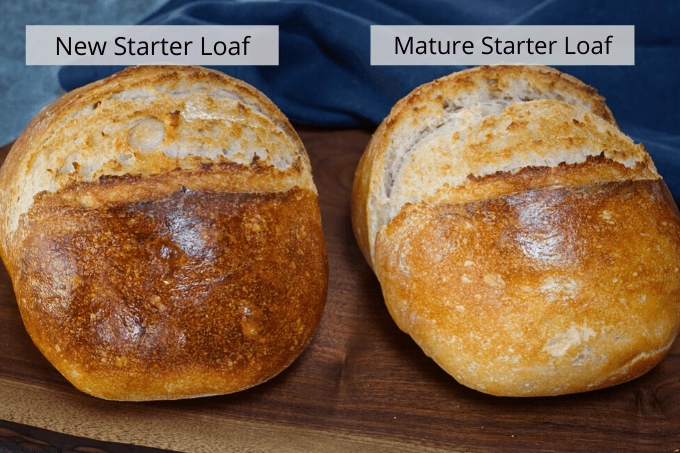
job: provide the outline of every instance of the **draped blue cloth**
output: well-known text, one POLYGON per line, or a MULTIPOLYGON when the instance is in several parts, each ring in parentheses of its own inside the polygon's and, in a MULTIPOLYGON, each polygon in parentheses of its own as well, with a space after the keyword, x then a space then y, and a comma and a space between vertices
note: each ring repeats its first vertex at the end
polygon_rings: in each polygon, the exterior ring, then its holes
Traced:
MULTIPOLYGON (((171 0, 140 23, 174 25, 190 24, 263 25, 280 25, 279 66, 227 66, 214 68, 246 81, 261 90, 277 104, 294 124, 327 127, 373 127, 382 121, 396 101, 421 84, 463 68, 459 66, 370 66, 370 25, 635 25, 635 66, 567 66, 558 68, 597 88, 607 101, 623 131, 645 144, 676 200, 680 200, 680 25, 680 2, 670 0, 649 2, 616 0, 510 0, 353 0, 291 0, 269 1, 195 0, 171 0)), ((66 91, 117 72, 122 67, 63 67, 59 74, 60 83, 66 91)))

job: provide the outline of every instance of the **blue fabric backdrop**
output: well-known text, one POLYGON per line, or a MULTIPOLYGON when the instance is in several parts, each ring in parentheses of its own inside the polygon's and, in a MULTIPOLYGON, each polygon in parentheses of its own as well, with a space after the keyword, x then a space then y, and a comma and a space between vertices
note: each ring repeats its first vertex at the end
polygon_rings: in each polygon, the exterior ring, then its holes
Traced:
MULTIPOLYGON (((216 68, 252 84, 271 98, 293 122, 299 125, 334 127, 372 127, 382 121, 394 103, 418 85, 463 68, 457 67, 370 66, 370 24, 399 25, 505 25, 635 25, 636 45, 636 66, 570 66, 558 68, 597 88, 607 101, 622 129, 636 140, 645 144, 676 199, 680 199, 680 28, 680 2, 672 0, 650 2, 613 0, 576 1, 572 0, 475 0, 329 0, 324 2, 308 0, 283 0, 276 2, 241 2, 225 0, 171 0, 140 23, 147 24, 181 24, 280 25, 280 61, 278 67, 220 67, 216 68)), ((59 74, 60 83, 66 91, 116 72, 121 67, 63 67, 59 74)))

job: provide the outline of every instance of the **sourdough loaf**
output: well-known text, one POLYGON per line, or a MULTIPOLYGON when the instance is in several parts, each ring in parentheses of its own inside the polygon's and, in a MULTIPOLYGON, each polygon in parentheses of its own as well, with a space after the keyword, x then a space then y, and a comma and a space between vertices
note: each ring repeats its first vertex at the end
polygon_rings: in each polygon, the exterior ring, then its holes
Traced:
POLYGON ((25 327, 39 350, 76 388, 98 397, 117 400, 173 399, 229 393, 259 384, 285 369, 307 345, 322 314, 327 294, 327 262, 316 191, 305 149, 284 115, 260 92, 243 82, 211 70, 195 67, 148 66, 132 68, 68 93, 39 113, 17 140, 0 171, 0 251, 11 278, 25 327))
POLYGON ((553 395, 597 389, 633 379, 651 369, 667 352, 680 329, 680 216, 673 200, 645 149, 620 132, 602 97, 578 80, 542 66, 496 66, 469 69, 421 86, 397 104, 374 135, 358 166, 353 190, 352 217, 357 241, 380 281, 388 310, 401 329, 410 334, 426 353, 462 384, 493 395, 521 396, 553 395))

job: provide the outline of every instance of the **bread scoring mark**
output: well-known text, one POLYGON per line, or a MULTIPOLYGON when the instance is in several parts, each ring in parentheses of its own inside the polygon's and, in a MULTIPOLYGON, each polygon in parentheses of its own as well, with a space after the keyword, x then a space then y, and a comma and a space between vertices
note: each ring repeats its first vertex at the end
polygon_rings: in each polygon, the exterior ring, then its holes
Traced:
POLYGON ((178 190, 185 192, 192 190, 199 191, 233 192, 238 193, 248 192, 250 182, 254 179, 260 181, 257 192, 276 192, 289 190, 293 187, 307 186, 297 182, 305 177, 299 165, 295 164, 286 172, 270 167, 260 167, 256 165, 242 165, 231 162, 223 162, 216 164, 202 164, 200 168, 186 170, 179 168, 161 174, 144 176, 138 175, 102 176, 98 180, 71 184, 63 189, 57 194, 45 191, 36 195, 34 204, 38 204, 49 198, 54 205, 93 208, 124 202, 135 202, 162 197, 166 194, 178 190))
MULTIPOLYGON (((371 165, 365 166, 370 177, 366 207, 366 254, 372 257, 377 232, 395 216, 406 203, 413 203, 423 199, 417 194, 425 190, 426 197, 433 197, 431 191, 467 184, 466 177, 470 175, 483 177, 490 169, 466 172, 459 164, 454 144, 466 140, 472 126, 457 128, 446 123, 447 119, 463 115, 470 110, 467 106, 476 106, 480 117, 491 112, 495 108, 539 102, 543 99, 552 99, 591 113, 610 125, 617 126, 610 111, 595 89, 572 77, 547 67, 529 66, 494 66, 475 68, 459 72, 417 88, 408 96, 397 103, 374 136, 367 152, 374 157, 371 165), (451 140, 441 142, 442 157, 425 150, 427 142, 442 134, 451 140), (423 148, 423 159, 438 163, 417 171, 407 168, 418 156, 417 148, 423 148), (459 181, 452 180, 461 172, 465 172, 459 181), (452 130, 448 135, 441 131, 452 130), (412 113, 417 106, 418 114, 412 113), (404 174, 410 175, 407 182, 404 174), (412 193, 405 193, 412 188, 412 193)), ((629 166, 637 166, 636 161, 614 150, 605 150, 608 157, 629 166)), ((567 118, 573 129, 579 131, 576 137, 582 135, 585 124, 580 118, 567 118)), ((565 137, 560 148, 574 148, 579 141, 573 137, 565 137)), ((643 162, 649 171, 656 173, 650 159, 643 162)), ((608 130, 602 130, 607 137, 616 136, 616 129, 608 130)), ((492 171, 517 171, 491 165, 492 171)), ((551 134, 555 141, 562 141, 561 134, 551 134)), ((522 129, 520 121, 514 121, 514 128, 522 129)), ((500 129, 506 132, 512 121, 500 129)), ((546 163, 546 165, 559 165, 559 161, 546 163)), ((645 155, 644 149, 638 154, 645 155)), ((566 151, 567 156, 574 154, 566 151)))
POLYGON ((511 103, 504 101, 482 103, 481 107, 476 105, 460 105, 447 100, 442 103, 442 112, 422 111, 423 118, 419 119, 416 132, 406 138, 400 136, 394 138, 385 156, 385 161, 390 163, 389 168, 385 182, 384 193, 387 198, 391 198, 394 185, 399 183, 401 172, 413 154, 417 153, 420 146, 438 135, 447 135, 452 132, 458 134, 456 137, 458 141, 464 141, 468 133, 486 116, 499 113, 511 103))
MULTIPOLYGON (((449 193, 455 193, 453 202, 462 202, 479 197, 482 193, 470 182, 492 175, 512 175, 527 171, 532 168, 565 169, 562 179, 569 184, 576 185, 571 177, 572 167, 581 172, 578 166, 603 160, 615 167, 620 164, 621 170, 606 170, 617 174, 612 177, 627 179, 659 177, 642 147, 634 145, 630 139, 618 133, 619 146, 626 149, 626 153, 615 152, 606 147, 599 128, 614 128, 602 120, 584 111, 577 111, 575 107, 550 101, 536 101, 510 105, 499 117, 491 116, 481 122, 480 129, 471 131, 463 142, 435 136, 423 146, 423 150, 410 154, 407 162, 402 169, 401 180, 394 182, 396 189, 392 191, 390 199, 383 199, 382 208, 374 219, 379 225, 392 219, 406 203, 413 203, 422 198, 434 202, 449 201, 449 193), (528 118, 535 109, 540 113, 535 116, 537 123, 528 123, 521 127, 525 129, 547 129, 547 138, 528 143, 524 139, 525 131, 515 137, 503 134, 485 123, 511 124, 513 116, 528 118), (570 130, 571 121, 560 123, 564 118, 571 119, 572 114, 584 119, 590 127, 591 136, 587 144, 579 134, 570 130), (558 120, 553 119, 553 115, 566 115, 558 120)), ((589 174, 591 179, 603 179, 596 167, 594 172, 589 174)), ((527 187, 545 184, 538 181, 527 180, 527 187)))
MULTIPOLYGON (((43 191, 53 192, 74 183, 95 180, 103 176, 132 174, 147 175, 160 173, 178 168, 191 169, 207 161, 218 162, 231 160, 248 165, 256 154, 262 166, 269 165, 286 171, 299 164, 309 169, 308 160, 295 133, 285 119, 271 102, 254 89, 225 75, 202 69, 178 67, 166 68, 163 74, 155 68, 140 67, 124 71, 109 78, 68 94, 46 110, 40 120, 37 134, 34 139, 36 151, 27 154, 17 170, 28 183, 12 188, 12 198, 16 200, 15 208, 8 212, 7 232, 12 232, 17 228, 20 216, 32 206, 34 196, 43 191)), ((305 178, 301 185, 311 185, 311 178, 305 178)))
POLYGON ((542 99, 552 99, 578 106, 601 115, 608 121, 614 122, 601 100, 595 90, 574 79, 563 78, 557 71, 542 69, 527 69, 528 72, 542 72, 544 83, 552 79, 552 83, 539 87, 533 86, 527 77, 512 78, 508 76, 517 72, 523 72, 523 68, 499 67, 486 67, 466 73, 453 74, 418 88, 395 107, 388 118, 390 122, 400 121, 407 107, 424 110, 416 124, 408 125, 417 127, 415 132, 403 132, 397 128, 396 136, 388 146, 385 161, 393 163, 385 180, 384 194, 388 199, 391 195, 392 187, 400 172, 405 158, 412 152, 437 129, 448 123, 457 123, 455 129, 460 130, 471 129, 487 116, 498 114, 511 104, 542 99), (436 100, 440 105, 440 109, 424 104, 432 101, 433 93, 438 93, 436 100), (480 71, 489 73, 489 77, 473 79, 474 73, 480 71), (449 83, 460 86, 460 90, 447 90, 442 86, 449 83), (588 93, 589 98, 579 97, 579 90, 588 93), (498 78, 503 80, 504 90, 498 88, 498 78), (564 93, 557 89, 557 85, 561 86, 564 93))

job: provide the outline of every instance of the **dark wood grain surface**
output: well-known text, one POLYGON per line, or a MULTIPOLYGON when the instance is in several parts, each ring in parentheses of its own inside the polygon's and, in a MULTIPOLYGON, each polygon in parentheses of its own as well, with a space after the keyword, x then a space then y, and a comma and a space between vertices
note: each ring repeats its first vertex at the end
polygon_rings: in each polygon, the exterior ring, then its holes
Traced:
POLYGON ((308 150, 320 196, 324 230, 329 255, 330 285, 326 310, 311 345, 291 367, 267 383, 233 395, 171 402, 123 403, 101 401, 78 392, 38 353, 23 328, 10 282, 4 268, 0 271, 0 420, 0 451, 150 452, 159 450, 135 447, 130 444, 187 451, 461 451, 482 452, 680 452, 680 342, 676 342, 665 360, 645 376, 617 387, 577 395, 543 398, 501 398, 485 395, 459 385, 420 351, 413 341, 395 326, 384 306, 379 285, 354 241, 349 214, 351 185, 357 162, 371 135, 361 130, 300 130, 300 134, 308 150))

